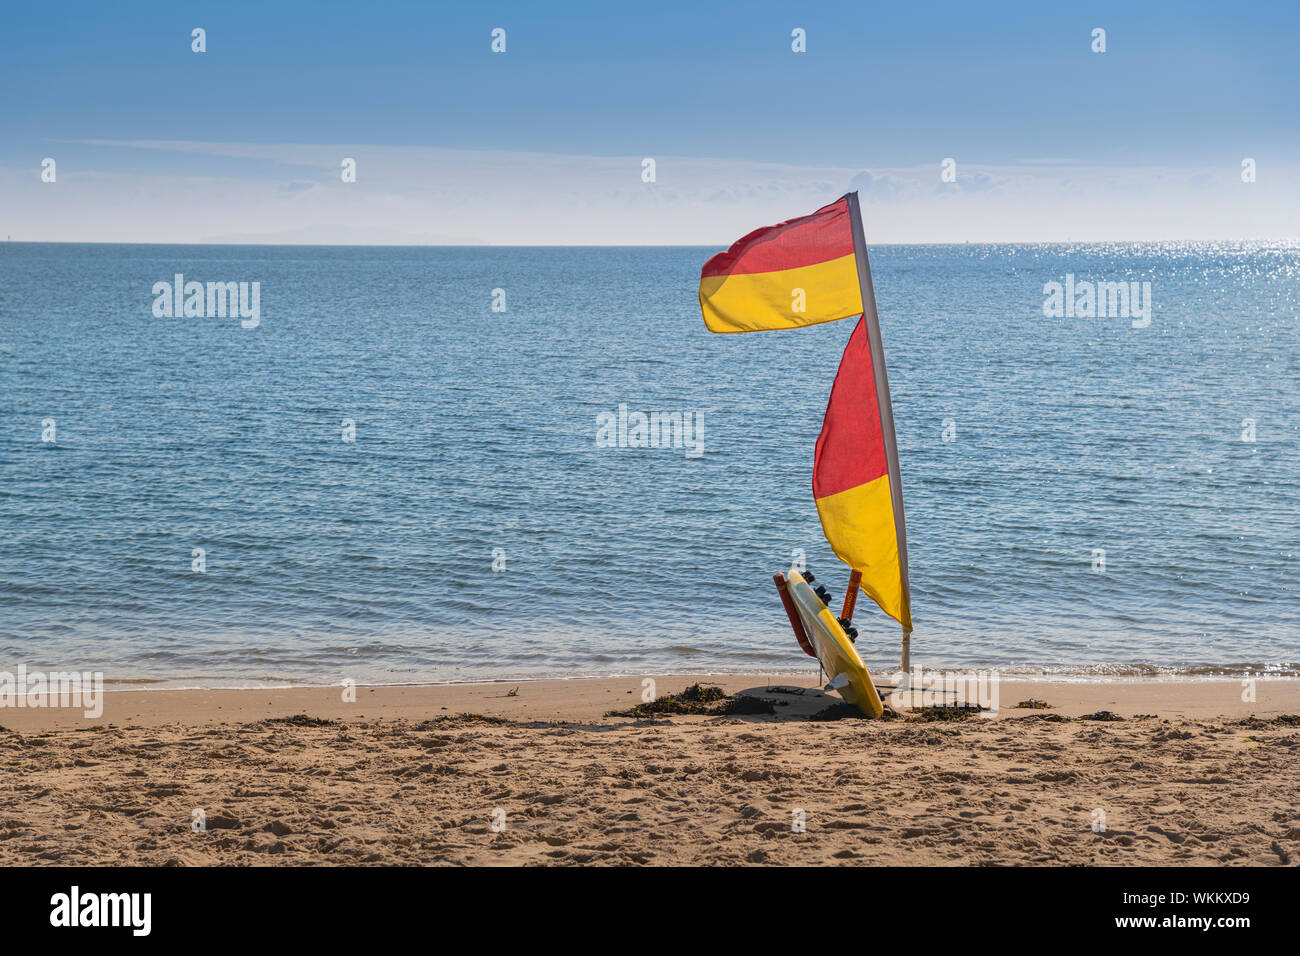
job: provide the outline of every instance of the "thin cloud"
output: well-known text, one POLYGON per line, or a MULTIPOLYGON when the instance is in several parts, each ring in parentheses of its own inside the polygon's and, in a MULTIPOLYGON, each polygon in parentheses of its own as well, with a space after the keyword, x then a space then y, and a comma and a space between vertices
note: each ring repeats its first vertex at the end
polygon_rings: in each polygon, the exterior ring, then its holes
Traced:
POLYGON ((830 167, 677 156, 610 156, 354 144, 304 144, 88 139, 63 142, 79 147, 75 163, 61 162, 56 184, 41 183, 38 169, 0 169, 0 203, 14 238, 53 241, 191 242, 296 242, 330 244, 661 244, 724 245, 757 226, 807 212, 854 188, 861 193, 871 242, 1048 241, 1293 238, 1300 207, 1292 171, 1269 167, 1256 183, 1242 184, 1237 168, 1106 167, 1073 160, 1032 159, 1000 164, 957 162, 957 182, 941 184, 939 163, 902 167, 830 167), (344 158, 356 160, 357 182, 345 184, 339 175, 344 158), (641 180, 645 158, 654 158, 655 182, 641 180), (132 158, 131 151, 149 151, 148 173, 132 158))

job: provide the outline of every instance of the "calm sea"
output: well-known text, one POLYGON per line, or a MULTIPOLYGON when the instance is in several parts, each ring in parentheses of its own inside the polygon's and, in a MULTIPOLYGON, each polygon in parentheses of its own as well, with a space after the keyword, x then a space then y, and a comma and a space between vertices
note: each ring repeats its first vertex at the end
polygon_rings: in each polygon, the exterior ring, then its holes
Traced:
MULTIPOLYGON (((0 263, 0 668, 73 668, 178 684, 427 680, 810 669, 790 634, 770 579, 799 550, 838 600, 847 574, 824 543, 810 491, 812 452, 832 379, 853 321, 782 333, 716 336, 704 331, 696 301, 697 272, 712 248, 371 248, 7 244, 0 263), (153 287, 180 272, 188 282, 260 282, 260 325, 248 330, 234 317, 155 318, 153 287), (689 412, 702 450, 598 446, 598 415, 689 412)), ((915 663, 1089 676, 1300 671, 1300 348, 1300 246, 1273 244, 876 246, 871 253, 897 419, 915 604, 915 663), (1150 325, 1120 317, 1045 317, 1045 283, 1150 282, 1150 325)), ((859 603, 860 650, 874 668, 896 662, 898 629, 871 605, 859 603)))

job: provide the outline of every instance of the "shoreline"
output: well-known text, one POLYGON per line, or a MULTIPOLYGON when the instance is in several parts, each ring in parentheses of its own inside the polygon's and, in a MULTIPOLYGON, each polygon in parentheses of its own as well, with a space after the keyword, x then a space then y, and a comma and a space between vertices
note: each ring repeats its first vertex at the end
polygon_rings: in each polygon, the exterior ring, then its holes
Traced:
MULTIPOLYGON (((799 710, 787 712, 791 720, 810 715, 809 707, 825 708, 840 702, 838 695, 822 693, 816 674, 805 673, 722 675, 673 674, 636 677, 497 680, 443 684, 328 685, 240 688, 142 689, 137 685, 107 691, 94 704, 102 712, 88 716, 85 707, 0 706, 0 727, 20 733, 84 729, 91 726, 144 727, 176 723, 192 726, 258 721, 302 714, 332 720, 400 718, 425 721, 442 715, 471 713, 500 719, 599 721, 611 710, 625 709, 641 701, 644 681, 653 679, 655 695, 674 693, 695 682, 721 686, 726 693, 763 697, 766 689, 780 685, 805 690, 799 710)), ((1292 678, 1258 678, 1254 685, 1255 701, 1242 700, 1244 689, 1239 678, 1079 681, 1000 679, 995 720, 1026 714, 1015 705, 1030 698, 1047 702, 1047 711, 1071 718, 1105 710, 1118 714, 1193 719, 1268 717, 1300 713, 1300 680, 1292 678)), ((889 687, 878 675, 878 686, 889 687)))
MULTIPOLYGON (((925 669, 925 672, 980 673, 998 674, 1002 683, 1082 684, 1140 684, 1238 682, 1250 678, 1260 682, 1300 682, 1300 673, 1275 673, 1264 671, 1225 671, 1212 673, 1169 671, 1152 674, 1109 674, 1072 671, 1050 672, 1026 670, 1004 671, 995 667, 925 669)), ((356 688, 441 687, 507 684, 529 684, 603 680, 638 680, 661 673, 707 680, 722 680, 740 677, 777 680, 817 674, 817 669, 796 670, 790 668, 767 670, 750 668, 726 671, 673 669, 669 671, 586 674, 571 676, 554 675, 486 677, 440 680, 353 681, 356 688)), ((307 680, 243 678, 222 678, 200 679, 165 677, 140 677, 136 678, 104 678, 104 692, 139 691, 243 691, 342 688, 344 683, 307 680)), ((879 682, 891 680, 898 671, 872 670, 873 679, 879 682)))

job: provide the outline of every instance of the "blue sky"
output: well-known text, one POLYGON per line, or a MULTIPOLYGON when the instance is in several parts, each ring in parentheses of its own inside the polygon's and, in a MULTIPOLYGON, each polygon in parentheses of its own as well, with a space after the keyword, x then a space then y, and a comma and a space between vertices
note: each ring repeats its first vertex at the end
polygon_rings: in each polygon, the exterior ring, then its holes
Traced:
MULTIPOLYGON (((9 5, 0 37, 0 202, 8 199, 7 231, 43 238, 141 238, 119 221, 122 208, 166 211, 186 189, 199 219, 231 206, 233 181, 250 182, 247 230, 219 222, 168 225, 157 238, 174 241, 292 231, 309 203, 268 211, 264 193, 284 186, 293 196, 337 178, 329 147, 368 148, 403 174, 382 186, 363 163, 357 193, 370 189, 365 242, 383 239, 380 209, 408 190, 421 218, 447 218, 444 206, 419 207, 439 180, 429 161, 476 166, 486 153, 565 156, 566 170, 580 181, 583 160, 661 158, 658 205, 672 204, 676 232, 652 225, 647 241, 716 241, 713 212, 692 212, 718 190, 678 176, 694 161, 726 160, 762 196, 762 165, 777 168, 770 190, 792 202, 844 190, 842 180, 864 172, 901 185, 878 194, 882 202, 905 203, 914 182, 915 208, 891 208, 882 218, 902 241, 1066 237, 1076 209, 1079 239, 1093 237, 1088 193, 1143 204, 1142 222, 1103 238, 1198 238, 1182 207, 1222 172, 1222 193, 1208 190, 1213 235, 1225 238, 1273 237, 1298 208, 1293 172, 1300 150, 1299 4, 1103 3, 653 3, 451 4, 425 3, 164 3, 9 5), (929 182, 946 156, 958 160, 960 193, 993 192, 944 231, 951 204, 936 208, 929 182), (61 186, 98 175, 102 189, 38 193, 40 159, 56 157, 61 186), (1243 157, 1256 159, 1261 178, 1249 195, 1236 188, 1243 157), (1020 233, 975 235, 981 216, 1000 218, 1020 233), (207 53, 190 52, 190 29, 207 29, 207 53), (507 29, 507 53, 488 50, 493 27, 507 29), (790 52, 792 28, 807 30, 807 53, 790 52), (1078 194, 1045 199, 1046 177, 1078 194), (1094 27, 1106 29, 1107 53, 1089 50, 1094 27), (258 155, 230 155, 229 144, 264 147, 258 155), (297 144, 324 147, 306 162, 291 148, 297 144), (166 143, 217 144, 211 150, 162 148, 166 143), (1007 170, 1034 169, 1033 187, 1007 170)), ((606 196, 558 227, 559 241, 638 241, 599 227, 620 203, 606 196)), ((495 211, 491 179, 454 177, 460 201, 495 211)), ((508 227, 470 229, 457 221, 447 235, 497 243, 514 239, 508 227)), ((394 242, 446 235, 398 218, 394 242)), ((722 223, 746 222, 743 191, 722 223)), ((520 229, 519 241, 536 241, 531 227, 520 229)), ((503 184, 519 179, 503 164, 503 184)))

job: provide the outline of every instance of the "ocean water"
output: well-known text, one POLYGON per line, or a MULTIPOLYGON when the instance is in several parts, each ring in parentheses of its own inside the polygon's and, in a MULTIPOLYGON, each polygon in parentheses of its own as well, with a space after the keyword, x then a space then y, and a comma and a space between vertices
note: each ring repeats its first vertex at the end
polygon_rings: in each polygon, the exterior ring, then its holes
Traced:
MULTIPOLYGON (((816 668, 795 646, 770 580, 799 550, 839 600, 847 574, 823 540, 810 490, 813 446, 851 320, 786 333, 716 336, 704 331, 695 301, 698 270, 712 248, 372 248, 7 244, 0 257, 0 667, 103 669, 110 679, 222 685, 268 682, 384 682, 816 668), (188 280, 260 282, 260 325, 246 330, 237 318, 155 318, 153 286, 179 273, 188 280), (698 415, 703 449, 598 447, 596 420, 620 408, 698 415), (493 289, 504 289, 506 312, 493 312, 493 289)), ((895 407, 910 544, 917 664, 1081 676, 1300 671, 1300 362, 1300 246, 1225 244, 875 246, 871 253, 895 407), (1150 281, 1152 319, 1044 317, 1045 282, 1150 281)), ((895 663, 899 629, 866 601, 858 604, 859 647, 873 668, 895 663)))

